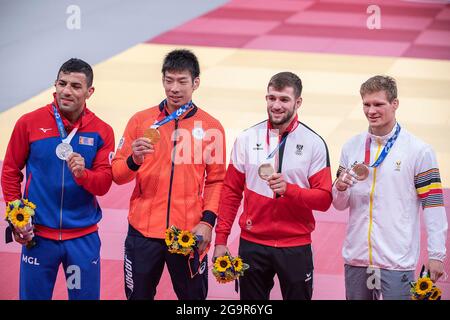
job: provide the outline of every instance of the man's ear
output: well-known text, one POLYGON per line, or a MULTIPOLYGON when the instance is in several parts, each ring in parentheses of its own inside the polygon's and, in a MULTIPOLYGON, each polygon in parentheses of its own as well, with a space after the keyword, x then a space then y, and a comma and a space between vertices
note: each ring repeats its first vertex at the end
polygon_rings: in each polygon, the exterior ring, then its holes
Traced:
POLYGON ((92 94, 94 93, 95 89, 93 86, 89 88, 88 89, 87 95, 86 99, 89 99, 92 94))
POLYGON ((296 103, 296 109, 297 109, 301 106, 302 102, 302 97, 298 97, 300 98, 297 98, 296 103))
POLYGON ((199 87, 200 83, 200 78, 198 77, 194 79, 193 84, 193 89, 195 90, 199 87))
POLYGON ((399 106, 399 102, 398 98, 396 98, 392 101, 392 105, 395 111, 396 110, 397 110, 399 106))

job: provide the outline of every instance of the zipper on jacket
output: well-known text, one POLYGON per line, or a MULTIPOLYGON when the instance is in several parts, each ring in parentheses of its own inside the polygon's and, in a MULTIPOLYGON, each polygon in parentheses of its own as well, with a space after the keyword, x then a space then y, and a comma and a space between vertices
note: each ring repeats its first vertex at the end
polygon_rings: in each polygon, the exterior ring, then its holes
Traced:
MULTIPOLYGON (((276 168, 277 173, 281 173, 282 172, 282 168, 284 152, 286 144, 285 142, 279 149, 278 154, 278 168, 276 168)), ((285 132, 281 137, 279 140, 279 142, 286 138, 289 133, 285 132)), ((278 216, 278 211, 276 206, 275 209, 272 213, 275 217, 278 216)), ((273 217, 275 231, 277 228, 278 221, 274 218, 273 217)), ((274 247, 278 247, 278 239, 279 238, 275 239, 274 247)), ((279 194, 274 194, 274 199, 277 199, 281 197, 279 194)))
MULTIPOLYGON (((372 266, 373 264, 372 246, 371 239, 371 235, 373 223, 373 199, 375 188, 376 178, 377 168, 374 168, 372 184, 369 201, 369 226, 368 235, 369 265, 372 266)), ((376 158, 377 160, 382 146, 379 142, 377 152, 375 156, 375 160, 376 158)))
MULTIPOLYGON (((276 172, 279 173, 283 172, 282 171, 282 167, 284 152, 286 144, 285 142, 279 149, 278 152, 278 168, 276 168, 276 172)), ((286 138, 289 133, 287 132, 286 132, 279 138, 279 142, 286 138)), ((277 199, 281 197, 280 195, 276 194, 274 194, 274 198, 277 199)))
POLYGON ((166 221, 166 228, 169 228, 170 211, 171 201, 171 196, 173 180, 175 163, 174 163, 176 148, 177 140, 178 119, 175 119, 175 131, 173 147, 171 163, 171 171, 169 187, 168 198, 167 212, 166 221))
POLYGON ((62 220, 63 206, 64 188, 64 184, 65 166, 65 161, 62 161, 62 185, 61 192, 60 211, 60 217, 59 236, 59 240, 62 240, 62 220))

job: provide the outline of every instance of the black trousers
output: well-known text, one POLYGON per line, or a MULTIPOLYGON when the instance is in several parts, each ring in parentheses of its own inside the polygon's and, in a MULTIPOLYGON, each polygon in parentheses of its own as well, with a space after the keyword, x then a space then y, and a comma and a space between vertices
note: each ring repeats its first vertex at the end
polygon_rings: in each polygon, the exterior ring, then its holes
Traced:
POLYGON ((156 289, 161 278, 165 263, 166 263, 172 282, 173 288, 179 300, 205 300, 207 295, 208 287, 208 280, 207 276, 208 270, 206 255, 200 263, 200 268, 191 271, 188 256, 169 253, 164 240, 145 237, 130 225, 125 243, 124 269, 125 291, 127 299, 132 300, 153 300, 156 293, 156 289))
POLYGON ((240 279, 240 296, 241 300, 269 300, 270 296, 270 292, 274 285, 274 276, 277 275, 279 279, 283 300, 311 300, 313 289, 313 261, 311 245, 279 248, 261 245, 240 238, 239 254, 250 267, 240 279))

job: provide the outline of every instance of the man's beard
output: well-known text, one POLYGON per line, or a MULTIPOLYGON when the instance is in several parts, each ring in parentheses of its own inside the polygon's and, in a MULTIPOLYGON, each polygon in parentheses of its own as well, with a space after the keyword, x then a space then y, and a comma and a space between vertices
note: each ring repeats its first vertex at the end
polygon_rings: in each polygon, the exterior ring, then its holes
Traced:
POLYGON ((291 120, 292 117, 294 113, 294 110, 285 113, 284 117, 278 120, 274 120, 272 115, 269 111, 269 119, 272 125, 282 125, 286 123, 291 120))

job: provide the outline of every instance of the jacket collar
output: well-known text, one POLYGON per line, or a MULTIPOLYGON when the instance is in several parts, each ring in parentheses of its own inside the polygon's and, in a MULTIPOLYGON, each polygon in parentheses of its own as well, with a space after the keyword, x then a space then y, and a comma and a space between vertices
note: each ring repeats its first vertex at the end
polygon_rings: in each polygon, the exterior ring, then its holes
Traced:
MULTIPOLYGON (((286 129, 285 128, 284 132, 279 132, 280 137, 281 136, 285 134, 286 132, 289 133, 295 130, 295 129, 298 125, 298 115, 296 114, 294 118, 290 123, 286 129)), ((268 130, 275 130, 269 119, 268 121, 268 130)))
POLYGON ((393 128, 387 135, 381 136, 377 136, 373 134, 368 131, 368 137, 372 140, 370 141, 374 141, 380 144, 385 144, 394 134, 397 128, 398 124, 397 122, 396 122, 393 128))
MULTIPOLYGON (((296 114, 294 118, 290 123, 286 129, 285 128, 284 132, 278 132, 279 137, 280 141, 282 137, 286 134, 288 134, 295 130, 298 126, 299 122, 298 119, 298 115, 296 114)), ((273 132, 277 129, 274 129, 272 124, 268 118, 267 123, 267 128, 266 139, 267 143, 269 143, 271 132, 273 132)))

